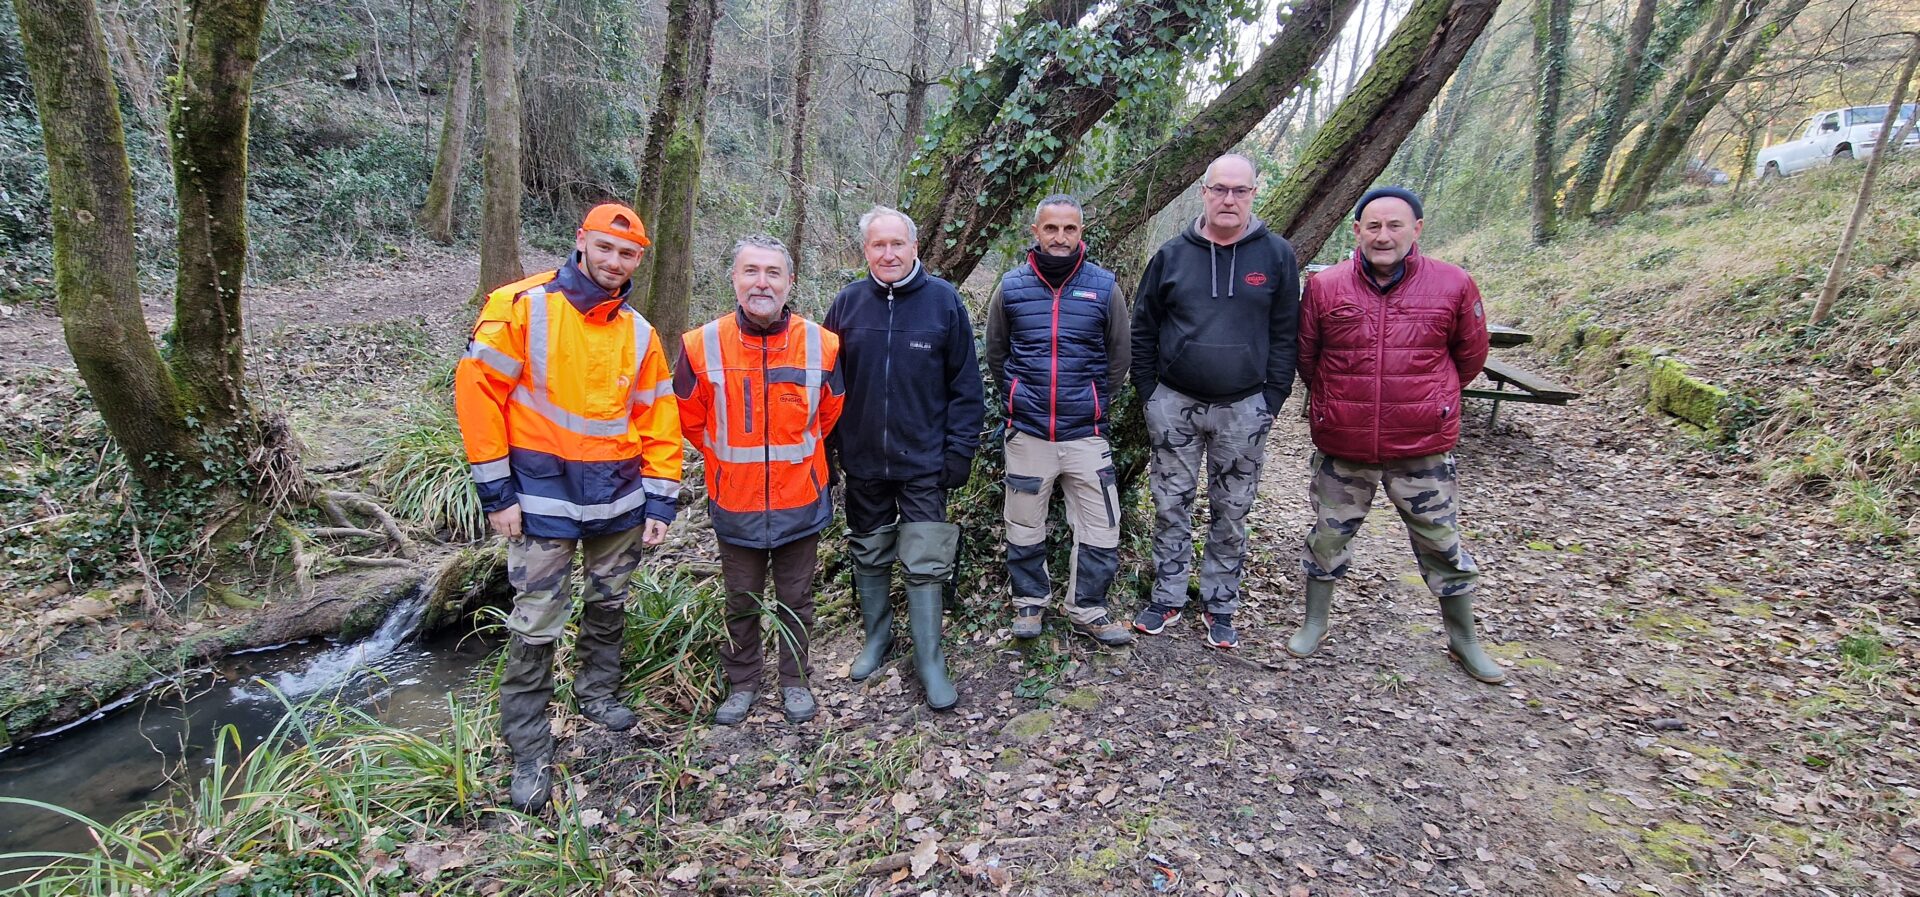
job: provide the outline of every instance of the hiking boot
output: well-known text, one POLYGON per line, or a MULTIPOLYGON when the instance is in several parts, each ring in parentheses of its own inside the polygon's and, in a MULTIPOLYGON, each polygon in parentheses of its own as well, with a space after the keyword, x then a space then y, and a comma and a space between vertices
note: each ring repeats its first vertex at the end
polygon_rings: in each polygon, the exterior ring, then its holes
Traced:
POLYGON ((1328 616, 1335 585, 1334 581, 1306 578, 1304 587, 1306 610, 1302 626, 1286 644, 1286 650, 1295 657, 1304 658, 1310 656, 1319 650, 1328 630, 1328 616))
POLYGON ((529 815, 536 815, 542 812, 550 800, 552 781, 551 750, 542 753, 516 756, 510 781, 510 801, 514 809, 529 815))
POLYGON ((1162 634, 1166 626, 1177 622, 1182 616, 1181 610, 1153 602, 1144 607, 1133 621, 1133 627, 1141 633, 1152 635, 1162 634))
POLYGON ((1238 636, 1232 624, 1232 615, 1203 612, 1202 617, 1208 631, 1207 640, 1211 646, 1225 650, 1233 650, 1238 648, 1238 636))
POLYGON ((579 710, 583 716, 608 730, 618 732, 625 731, 633 727, 637 721, 637 716, 628 708, 612 697, 605 697, 582 704, 579 710))
POLYGON ((1448 654, 1473 678, 1486 684, 1502 684, 1506 678, 1504 671, 1478 644, 1474 626, 1471 593, 1440 597, 1443 620, 1448 637, 1448 654))
POLYGON ((1090 637, 1105 646, 1122 646, 1130 644, 1134 641, 1134 634, 1126 627, 1113 621, 1104 614, 1089 623, 1073 622, 1072 627, 1074 631, 1090 637))
POLYGON ((714 719, 717 724, 730 726, 740 724, 749 716, 753 705, 758 696, 757 690, 749 689, 735 689, 716 711, 714 719))
POLYGON ((1043 630, 1043 622, 1044 610, 1041 606, 1022 606, 1017 608, 1015 618, 1012 625, 1012 636, 1021 639, 1031 639, 1040 636, 1043 630))
POLYGON ((817 714, 818 708, 817 702, 807 687, 783 687, 781 691, 783 708, 786 718, 791 723, 801 723, 811 720, 817 714))

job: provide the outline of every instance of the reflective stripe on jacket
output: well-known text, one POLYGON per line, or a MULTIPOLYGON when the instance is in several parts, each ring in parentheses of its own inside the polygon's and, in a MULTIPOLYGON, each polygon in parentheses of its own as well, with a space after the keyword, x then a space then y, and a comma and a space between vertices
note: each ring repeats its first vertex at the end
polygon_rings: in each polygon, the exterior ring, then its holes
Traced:
POLYGON ((746 547, 773 548, 822 530, 831 518, 825 439, 841 415, 845 396, 838 369, 839 337, 793 313, 768 328, 756 328, 737 311, 685 334, 675 380, 683 433, 705 458, 705 479, 714 532, 722 541, 746 547))
POLYGON ((1047 441, 1069 441, 1102 434, 1105 407, 1111 392, 1107 381, 1110 299, 1116 287, 1114 275, 1090 261, 1083 261, 1058 289, 1046 283, 1033 266, 1030 253, 1029 263, 1008 271, 1001 279, 1001 298, 1009 332, 1009 349, 1004 371, 1010 426, 1047 441))
POLYGON ((582 538, 627 530, 650 518, 671 522, 679 492, 682 461, 679 419, 667 361, 653 327, 619 296, 609 295, 582 272, 575 259, 561 269, 539 274, 491 292, 480 315, 467 351, 456 369, 455 402, 465 447, 484 510, 491 512, 520 504, 526 534, 547 538, 582 538))
POLYGON ((1462 386, 1478 375, 1487 357, 1489 343, 1481 296, 1471 276, 1456 266, 1422 256, 1416 245, 1407 257, 1402 278, 1383 292, 1358 267, 1365 262, 1358 254, 1309 278, 1299 331, 1298 371, 1310 390, 1310 430, 1313 442, 1324 454, 1367 464, 1449 452, 1458 442, 1462 386))

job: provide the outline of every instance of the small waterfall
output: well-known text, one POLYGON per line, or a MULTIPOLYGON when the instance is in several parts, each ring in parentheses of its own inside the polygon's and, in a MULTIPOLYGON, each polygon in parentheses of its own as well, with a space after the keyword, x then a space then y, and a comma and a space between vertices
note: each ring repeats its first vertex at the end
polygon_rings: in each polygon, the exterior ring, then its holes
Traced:
MULTIPOLYGON (((415 634, 426 612, 427 604, 434 592, 438 576, 437 572, 395 605, 373 634, 362 640, 330 649, 314 657, 304 668, 275 674, 270 681, 274 691, 288 701, 298 701, 310 696, 345 685, 353 676, 387 658, 415 634)), ((253 684, 234 688, 234 698, 238 700, 262 700, 274 698, 268 689, 253 684)))

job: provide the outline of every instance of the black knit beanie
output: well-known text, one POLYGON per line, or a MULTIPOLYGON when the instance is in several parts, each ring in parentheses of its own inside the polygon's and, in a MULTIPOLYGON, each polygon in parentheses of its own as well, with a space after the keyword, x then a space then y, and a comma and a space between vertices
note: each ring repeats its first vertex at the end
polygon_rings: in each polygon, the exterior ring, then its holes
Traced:
POLYGON ((1410 206, 1416 220, 1424 219, 1422 202, 1419 197, 1409 189, 1398 186, 1385 186, 1368 191, 1359 201, 1354 210, 1353 215, 1355 221, 1360 220, 1364 208, 1375 200, 1389 197, 1402 199, 1410 206))

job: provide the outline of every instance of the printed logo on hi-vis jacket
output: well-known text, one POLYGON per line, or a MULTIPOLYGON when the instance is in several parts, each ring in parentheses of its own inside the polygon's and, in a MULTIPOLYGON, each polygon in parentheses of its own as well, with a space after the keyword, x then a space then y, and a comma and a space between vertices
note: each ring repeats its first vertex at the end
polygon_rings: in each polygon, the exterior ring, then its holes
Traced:
POLYGON ((1245 274, 1244 281, 1251 286, 1261 286, 1268 280, 1267 275, 1258 271, 1245 274))

